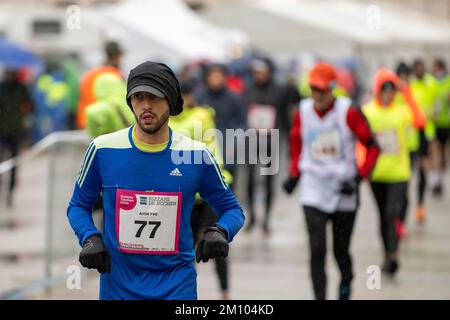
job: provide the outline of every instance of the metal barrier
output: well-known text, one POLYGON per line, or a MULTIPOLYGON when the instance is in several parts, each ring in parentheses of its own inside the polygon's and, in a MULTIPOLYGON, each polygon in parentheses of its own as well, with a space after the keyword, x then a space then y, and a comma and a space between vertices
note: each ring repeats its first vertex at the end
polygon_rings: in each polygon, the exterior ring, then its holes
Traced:
POLYGON ((21 296, 21 291, 23 291, 23 295, 40 284, 44 287, 48 287, 55 283, 55 279, 60 279, 61 275, 55 277, 53 273, 52 267, 55 263, 59 259, 73 255, 79 251, 78 245, 73 233, 67 221, 66 215, 54 214, 66 209, 86 148, 91 140, 83 129, 77 131, 70 131, 56 132, 47 136, 21 155, 0 163, 0 176, 8 172, 13 168, 22 166, 30 163, 42 155, 46 154, 48 158, 47 189, 45 215, 45 234, 44 255, 45 263, 44 278, 22 290, 16 290, 6 297, 10 296, 17 298, 21 296))

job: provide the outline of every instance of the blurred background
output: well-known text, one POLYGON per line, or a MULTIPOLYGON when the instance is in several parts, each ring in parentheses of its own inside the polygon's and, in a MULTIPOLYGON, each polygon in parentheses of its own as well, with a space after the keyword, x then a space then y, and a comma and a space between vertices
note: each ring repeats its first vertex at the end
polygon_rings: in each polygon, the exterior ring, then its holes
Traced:
MULTIPOLYGON (((233 299, 313 299, 309 277, 307 232, 297 197, 282 193, 281 182, 288 173, 288 135, 293 113, 300 100, 310 95, 306 74, 317 61, 327 61, 336 67, 338 74, 338 94, 351 97, 356 107, 371 99, 374 74, 383 66, 395 71, 401 62, 411 67, 419 62, 437 85, 447 79, 450 60, 450 0, 341 1, 337 0, 117 0, 113 1, 87 0, 73 1, 51 0, 0 0, 0 271, 0 299, 97 299, 98 274, 82 269, 81 288, 72 290, 67 284, 71 265, 78 265, 79 246, 66 218, 66 210, 87 144, 96 133, 89 129, 84 109, 100 99, 100 93, 92 92, 93 78, 104 71, 120 77, 119 93, 131 68, 146 60, 161 61, 170 66, 182 81, 189 82, 192 93, 201 104, 209 104, 207 75, 213 63, 225 68, 225 87, 245 106, 245 90, 255 84, 250 67, 256 59, 262 59, 270 65, 270 82, 276 92, 280 115, 277 127, 280 131, 280 170, 274 178, 270 236, 259 227, 239 234, 231 246, 229 264, 229 296, 233 299)), ((395 279, 382 278, 381 288, 372 289, 367 284, 369 266, 381 264, 382 254, 375 203, 366 182, 361 187, 361 205, 356 222, 352 245, 355 266, 354 299, 450 299, 450 175, 448 168, 439 171, 442 190, 437 192, 432 177, 425 193, 426 224, 417 224, 412 213, 407 221, 408 232, 401 246, 402 268, 395 279)), ((199 299, 220 299, 220 289, 213 264, 198 265, 199 299)), ((245 114, 216 110, 217 128, 246 128, 245 114)), ((248 208, 246 165, 231 168, 236 178, 233 188, 244 208, 248 208)), ((339 278, 330 246, 327 260, 329 276, 329 298, 335 298, 339 278)), ((263 177, 256 176, 256 212, 261 218, 266 197, 263 177)), ((412 187, 409 212, 415 213, 416 192, 412 187)), ((450 102, 450 87, 443 86, 443 94, 450 102)), ((98 209, 94 215, 97 223, 101 225, 101 215, 98 209)), ((445 116, 443 127, 450 126, 450 116, 445 116)), ((107 97, 115 94, 101 91, 102 83, 97 88, 107 97)), ((443 152, 448 159, 449 145, 443 152)), ((412 185, 418 180, 414 173, 412 185)))

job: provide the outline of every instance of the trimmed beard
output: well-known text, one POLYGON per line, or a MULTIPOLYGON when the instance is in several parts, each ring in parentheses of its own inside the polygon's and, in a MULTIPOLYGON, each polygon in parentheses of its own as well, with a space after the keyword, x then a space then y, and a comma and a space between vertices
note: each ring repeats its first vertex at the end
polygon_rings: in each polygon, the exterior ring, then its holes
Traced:
MULTIPOLYGON (((136 121, 136 122, 142 131, 148 134, 154 134, 158 132, 162 127, 169 119, 170 115, 170 109, 163 114, 155 124, 150 126, 151 127, 146 127, 141 123, 140 118, 135 114, 134 114, 136 121)), ((154 113, 152 113, 155 117, 154 113)))

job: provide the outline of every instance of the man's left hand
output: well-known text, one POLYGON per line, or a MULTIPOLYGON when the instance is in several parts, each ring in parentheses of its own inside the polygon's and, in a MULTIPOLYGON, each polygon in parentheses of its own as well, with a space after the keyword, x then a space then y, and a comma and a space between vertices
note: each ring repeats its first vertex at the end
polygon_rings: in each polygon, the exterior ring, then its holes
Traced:
POLYGON ((206 228, 203 239, 200 242, 197 248, 196 253, 196 260, 198 264, 201 261, 206 262, 212 258, 223 257, 227 257, 229 248, 228 242, 226 239, 226 235, 224 230, 217 226, 206 228))

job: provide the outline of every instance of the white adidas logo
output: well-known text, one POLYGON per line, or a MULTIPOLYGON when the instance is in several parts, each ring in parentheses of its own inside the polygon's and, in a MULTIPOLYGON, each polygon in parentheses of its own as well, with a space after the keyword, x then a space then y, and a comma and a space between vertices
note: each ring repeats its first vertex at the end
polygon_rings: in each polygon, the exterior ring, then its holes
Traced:
POLYGON ((176 168, 170 172, 170 175, 173 176, 182 176, 182 173, 180 172, 178 168, 176 168))

